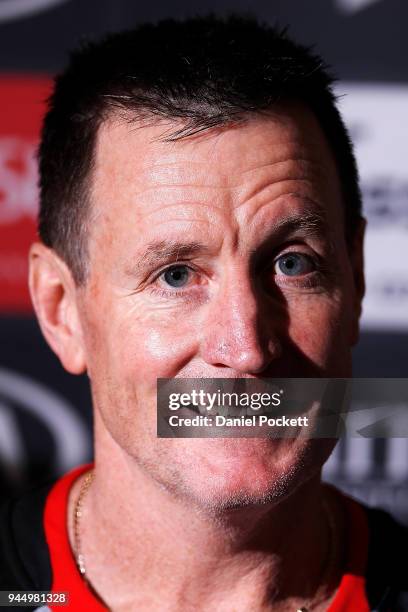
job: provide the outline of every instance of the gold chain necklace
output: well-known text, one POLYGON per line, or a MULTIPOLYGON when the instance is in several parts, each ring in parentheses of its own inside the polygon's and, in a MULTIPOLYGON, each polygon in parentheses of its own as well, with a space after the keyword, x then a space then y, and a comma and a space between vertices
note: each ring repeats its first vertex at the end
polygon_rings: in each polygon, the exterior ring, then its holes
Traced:
MULTIPOLYGON (((85 560, 82 550, 80 531, 80 524, 83 512, 84 499, 94 479, 94 472, 92 469, 86 476, 83 481, 74 507, 74 541, 76 562, 79 572, 87 583, 85 560)), ((322 581, 328 578, 336 560, 336 547, 335 545, 336 539, 335 535, 336 527, 333 515, 326 500, 323 497, 323 506, 325 513, 329 530, 329 551, 327 558, 326 568, 321 577, 322 581)), ((310 612, 312 606, 317 605, 311 601, 307 605, 296 609, 296 612, 310 612)))
POLYGON ((76 560, 77 566, 82 576, 86 581, 86 573, 85 560, 82 551, 80 532, 80 521, 82 516, 84 499, 91 485, 94 478, 94 472, 92 469, 86 476, 81 485, 77 500, 74 509, 74 543, 76 555, 76 560))

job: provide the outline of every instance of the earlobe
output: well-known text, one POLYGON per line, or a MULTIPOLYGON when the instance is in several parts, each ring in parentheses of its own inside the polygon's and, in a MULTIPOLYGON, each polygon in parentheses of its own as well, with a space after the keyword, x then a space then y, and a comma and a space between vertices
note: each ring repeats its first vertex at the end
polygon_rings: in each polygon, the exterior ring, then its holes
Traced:
POLYGON ((75 283, 67 266, 55 252, 41 243, 36 243, 31 246, 29 257, 29 285, 32 302, 43 334, 49 345, 59 358, 64 368, 72 374, 82 374, 86 369, 85 356, 82 338, 82 332, 77 308, 75 283))

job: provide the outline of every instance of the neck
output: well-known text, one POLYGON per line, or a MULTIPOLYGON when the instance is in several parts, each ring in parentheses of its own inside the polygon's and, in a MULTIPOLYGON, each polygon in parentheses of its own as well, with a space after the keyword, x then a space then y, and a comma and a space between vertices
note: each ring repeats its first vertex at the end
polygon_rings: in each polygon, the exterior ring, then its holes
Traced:
POLYGON ((123 452, 115 452, 105 444, 96 448, 95 477, 87 495, 82 520, 82 546, 88 578, 96 591, 112 609, 163 608, 163 602, 169 602, 168 610, 190 609, 193 605, 201 609, 230 610, 235 601, 237 610, 245 609, 270 610, 272 601, 274 610, 295 610, 318 593, 326 601, 339 579, 332 574, 321 582, 332 541, 322 502, 325 492, 318 476, 299 487, 290 496, 274 504, 230 510, 217 514, 191 504, 158 485, 138 464, 123 452))

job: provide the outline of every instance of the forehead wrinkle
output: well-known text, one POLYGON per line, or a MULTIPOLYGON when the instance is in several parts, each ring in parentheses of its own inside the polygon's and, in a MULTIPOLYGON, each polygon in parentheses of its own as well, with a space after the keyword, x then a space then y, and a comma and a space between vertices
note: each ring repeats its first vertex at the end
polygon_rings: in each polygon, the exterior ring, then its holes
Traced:
POLYGON ((244 170, 241 174, 245 175, 245 174, 254 172, 258 170, 263 170, 264 168, 275 167, 284 164, 292 164, 297 166, 298 162, 300 162, 303 168, 306 165, 311 166, 317 169, 322 165, 319 161, 299 154, 293 155, 289 154, 280 159, 274 159, 261 164, 257 164, 250 168, 244 170))
MULTIPOLYGON (((290 181, 297 182, 302 181, 314 188, 322 185, 322 179, 326 182, 327 172, 316 162, 304 161, 302 164, 292 163, 292 160, 279 161, 275 164, 265 164, 259 168, 260 174, 257 180, 255 178, 245 191, 245 184, 242 185, 241 193, 241 197, 248 201, 261 194, 264 190, 277 185, 282 185, 290 181), (270 168, 271 172, 265 171, 265 168, 270 168)), ((250 172, 254 173, 259 169, 254 169, 250 172)), ((249 174, 249 170, 244 174, 249 174)))
MULTIPOLYGON (((216 180, 216 177, 204 183, 200 182, 174 183, 159 183, 146 186, 138 192, 138 196, 154 193, 156 199, 161 196, 162 189, 164 196, 171 194, 180 190, 182 201, 197 200, 196 193, 201 191, 200 195, 204 195, 205 191, 212 193, 215 191, 222 193, 229 191, 232 197, 235 201, 235 193, 241 200, 249 200, 257 196, 264 190, 277 184, 282 185, 288 181, 301 181, 308 182, 313 186, 313 176, 318 173, 308 172, 304 167, 294 168, 282 175, 272 176, 269 172, 267 177, 263 176, 262 183, 268 183, 248 187, 246 192, 246 187, 242 178, 243 176, 263 170, 268 167, 270 168, 276 165, 290 164, 293 160, 281 160, 275 163, 262 164, 262 166, 249 169, 235 175, 221 175, 221 180, 216 180), (191 190, 192 196, 186 197, 188 195, 182 192, 191 190)), ((212 175, 210 172, 206 172, 206 176, 210 179, 212 175)))
MULTIPOLYGON (((295 195, 303 200, 309 199, 304 192, 304 194, 295 192, 291 189, 287 189, 289 183, 303 184, 307 187, 309 192, 311 187, 313 190, 313 184, 310 180, 310 177, 301 177, 297 178, 292 178, 274 181, 269 180, 267 184, 254 187, 253 191, 245 194, 240 194, 243 201, 239 204, 249 204, 256 200, 260 200, 256 210, 257 214, 264 206, 271 205, 273 201, 284 196, 291 196, 295 195)), ((318 205, 320 209, 323 206, 318 205)))
POLYGON ((228 186, 228 174, 225 175, 220 173, 209 172, 208 167, 210 165, 208 161, 196 162, 186 160, 183 162, 178 162, 170 164, 154 164, 143 168, 141 175, 142 180, 146 181, 154 185, 170 187, 175 186, 205 188, 218 188, 228 186))
POLYGON ((202 208, 208 209, 211 218, 214 209, 225 213, 226 209, 226 204, 215 205, 214 200, 208 203, 204 201, 184 200, 177 200, 164 205, 161 200, 157 207, 152 208, 141 217, 142 220, 158 213, 161 213, 167 209, 182 208, 185 214, 178 217, 171 216, 167 221, 178 221, 176 220, 198 223, 207 223, 208 221, 207 217, 202 219, 198 218, 192 218, 189 214, 189 210, 193 207, 199 207, 201 212, 202 208))
POLYGON ((170 164, 155 164, 144 169, 141 175, 141 179, 146 179, 150 182, 154 181, 152 186, 146 189, 156 188, 155 186, 170 188, 179 186, 214 189, 224 189, 234 187, 239 187, 242 183, 242 177, 264 171, 268 167, 272 172, 271 178, 275 181, 280 180, 280 167, 283 166, 282 175, 286 178, 291 178, 301 174, 326 176, 326 172, 319 162, 300 156, 273 160, 244 169, 235 168, 234 172, 222 172, 218 165, 216 174, 207 168, 214 167, 214 160, 204 160, 200 162, 193 162, 189 160, 170 164), (192 166, 201 170, 192 170, 192 166), (154 168, 160 168, 157 172, 154 168), (166 181, 169 177, 172 181, 166 181))
MULTIPOLYGON (((221 186, 225 184, 229 186, 238 186, 241 181, 241 177, 268 167, 278 166, 285 163, 294 164, 312 165, 317 167, 322 164, 322 160, 314 159, 310 157, 311 152, 303 142, 296 139, 292 141, 273 140, 270 146, 256 147, 242 154, 241 162, 238 166, 234 163, 234 168, 228 168, 226 172, 221 171, 231 159, 231 155, 224 151, 220 154, 214 154, 218 147, 215 143, 195 160, 192 155, 198 155, 197 148, 191 152, 190 156, 186 157, 184 151, 173 150, 170 154, 162 151, 159 159, 146 159, 143 172, 146 178, 152 177, 161 179, 170 176, 175 184, 183 183, 190 184, 191 177, 203 176, 205 180, 202 185, 221 186), (208 167, 217 169, 217 175, 208 171, 208 167), (266 153, 269 161, 264 161, 266 153), (177 160, 173 161, 176 155, 177 160)), ((201 143, 198 149, 202 150, 203 145, 201 143)), ((186 143, 180 143, 183 148, 186 143)))
POLYGON ((217 182, 216 178, 209 172, 203 170, 200 176, 195 175, 196 180, 192 180, 192 172, 182 182, 180 173, 177 180, 168 183, 169 174, 157 176, 150 172, 142 173, 138 178, 136 189, 138 199, 146 195, 151 202, 160 198, 162 202, 171 197, 176 205, 179 202, 204 203, 209 196, 205 194, 209 194, 213 203, 213 193, 216 191, 223 193, 229 189, 224 180, 217 182))
POLYGON ((185 183, 187 184, 167 184, 151 185, 150 187, 146 187, 138 192, 138 195, 141 195, 152 192, 158 192, 162 189, 166 191, 173 191, 182 188, 182 189, 186 188, 212 190, 227 190, 230 188, 227 186, 205 185, 196 184, 192 183, 191 184, 185 183))

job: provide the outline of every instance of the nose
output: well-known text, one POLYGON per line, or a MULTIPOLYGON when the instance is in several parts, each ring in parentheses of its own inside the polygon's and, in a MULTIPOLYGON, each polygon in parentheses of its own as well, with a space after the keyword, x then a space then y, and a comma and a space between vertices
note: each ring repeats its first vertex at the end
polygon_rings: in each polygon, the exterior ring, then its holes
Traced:
POLYGON ((271 304, 266 304, 262 295, 257 295, 249 279, 236 279, 232 282, 225 284, 209 306, 206 318, 203 327, 203 333, 201 345, 201 356, 205 362, 213 366, 230 368, 242 374, 259 374, 265 372, 273 361, 281 355, 281 345, 277 335, 277 326, 271 311, 271 304))

